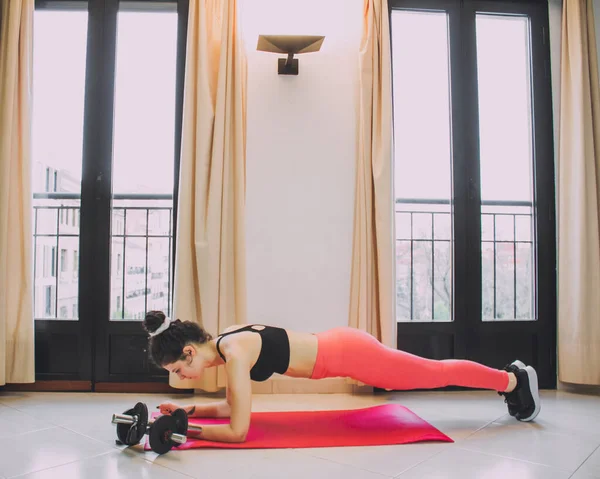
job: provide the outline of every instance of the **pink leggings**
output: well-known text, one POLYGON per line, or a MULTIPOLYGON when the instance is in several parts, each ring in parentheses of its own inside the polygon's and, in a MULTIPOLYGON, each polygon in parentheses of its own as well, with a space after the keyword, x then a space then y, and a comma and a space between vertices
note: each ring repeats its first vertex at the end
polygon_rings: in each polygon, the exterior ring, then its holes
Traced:
POLYGON ((505 391, 508 385, 509 377, 506 371, 494 369, 469 360, 432 360, 419 357, 409 353, 387 347, 366 332, 348 327, 340 327, 316 334, 318 341, 318 351, 312 379, 319 379, 337 377, 347 377, 377 388, 399 390, 440 388, 452 385, 457 386, 505 391))

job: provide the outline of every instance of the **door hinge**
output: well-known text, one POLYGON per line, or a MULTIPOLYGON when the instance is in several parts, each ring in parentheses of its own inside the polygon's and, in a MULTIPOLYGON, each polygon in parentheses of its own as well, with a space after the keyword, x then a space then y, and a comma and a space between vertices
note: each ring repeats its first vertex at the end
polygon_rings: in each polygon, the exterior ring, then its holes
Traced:
POLYGON ((547 30, 545 26, 542 26, 542 40, 544 45, 547 45, 547 30))

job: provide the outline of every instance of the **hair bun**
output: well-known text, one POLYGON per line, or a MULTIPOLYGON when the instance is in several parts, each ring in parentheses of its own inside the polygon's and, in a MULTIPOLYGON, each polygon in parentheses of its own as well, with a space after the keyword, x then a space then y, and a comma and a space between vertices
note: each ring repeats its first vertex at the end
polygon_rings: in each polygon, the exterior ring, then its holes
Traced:
POLYGON ((149 333, 154 333, 164 322, 166 318, 165 314, 161 311, 149 311, 146 315, 143 324, 145 330, 149 333))

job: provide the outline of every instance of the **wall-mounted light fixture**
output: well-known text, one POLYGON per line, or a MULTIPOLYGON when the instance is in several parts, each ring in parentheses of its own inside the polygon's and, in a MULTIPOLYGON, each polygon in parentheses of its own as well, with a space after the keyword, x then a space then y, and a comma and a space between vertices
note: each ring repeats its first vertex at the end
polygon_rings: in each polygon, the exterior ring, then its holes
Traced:
POLYGON ((278 58, 278 73, 285 75, 298 75, 299 69, 298 60, 294 55, 319 51, 324 40, 325 36, 305 35, 260 35, 258 39, 257 50, 267 52, 287 54, 287 58, 278 58))

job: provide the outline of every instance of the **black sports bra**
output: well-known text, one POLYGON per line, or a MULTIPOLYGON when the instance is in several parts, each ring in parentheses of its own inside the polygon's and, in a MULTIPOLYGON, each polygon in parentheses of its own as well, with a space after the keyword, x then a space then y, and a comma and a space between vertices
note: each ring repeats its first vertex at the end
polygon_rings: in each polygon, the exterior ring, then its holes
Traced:
POLYGON ((245 331, 250 331, 260 335, 262 342, 260 354, 256 362, 250 372, 251 379, 255 381, 264 381, 268 379, 275 373, 284 374, 287 370, 289 366, 290 356, 290 348, 289 339, 286 330, 281 328, 269 326, 257 325, 255 326, 263 326, 263 329, 254 329, 252 324, 220 335, 216 345, 217 351, 225 362, 225 359, 219 347, 220 340, 225 336, 245 331))

